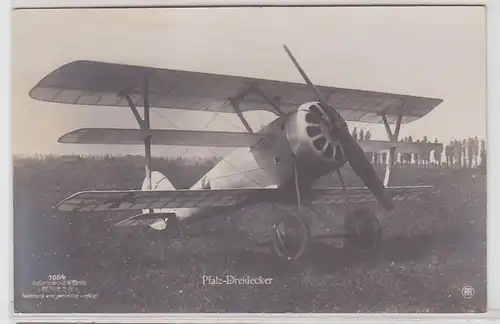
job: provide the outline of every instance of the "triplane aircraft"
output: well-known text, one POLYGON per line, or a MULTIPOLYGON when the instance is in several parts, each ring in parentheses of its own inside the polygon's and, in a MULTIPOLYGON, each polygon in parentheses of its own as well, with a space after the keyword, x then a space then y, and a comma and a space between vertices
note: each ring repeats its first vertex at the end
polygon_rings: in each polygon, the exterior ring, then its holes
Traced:
POLYGON ((353 208, 358 203, 377 202, 387 211, 393 210, 395 201, 418 197, 422 193, 431 190, 433 186, 387 186, 396 149, 402 152, 428 152, 442 144, 424 143, 406 143, 397 141, 401 125, 422 118, 443 101, 438 99, 313 85, 285 44, 285 50, 307 84, 137 66, 91 61, 77 61, 64 65, 43 78, 29 93, 32 98, 43 101, 80 105, 130 107, 140 129, 86 128, 73 131, 59 138, 60 143, 145 145, 146 175, 141 190, 112 190, 79 192, 64 199, 55 207, 61 212, 86 212, 140 210, 140 214, 118 222, 115 226, 148 226, 157 230, 175 228, 184 222, 225 214, 230 211, 261 202, 298 207, 296 212, 283 216, 271 229, 272 246, 279 257, 289 260, 301 257, 311 239, 309 224, 304 207, 317 214, 317 205, 332 205, 345 204, 347 208, 342 235, 354 248, 366 251, 374 248, 381 238, 381 229, 376 213, 367 208, 353 208), (188 190, 177 190, 163 174, 151 170, 151 147, 157 145, 223 147, 236 148, 188 190), (236 113, 248 132, 199 131, 156 129, 150 129, 150 107, 157 108, 236 113), (384 123, 390 141, 357 141, 350 134, 345 120, 370 123, 384 123), (258 131, 253 130, 242 113, 255 110, 272 111, 278 117, 258 131), (382 182, 364 152, 388 151, 386 174, 382 182), (341 168, 347 161, 366 187, 346 187, 342 177, 341 168), (333 172, 337 173, 341 186, 328 188, 314 188, 313 184, 319 177, 333 172), (142 117, 137 107, 143 107, 142 117), (394 131, 389 127, 395 123, 394 131))

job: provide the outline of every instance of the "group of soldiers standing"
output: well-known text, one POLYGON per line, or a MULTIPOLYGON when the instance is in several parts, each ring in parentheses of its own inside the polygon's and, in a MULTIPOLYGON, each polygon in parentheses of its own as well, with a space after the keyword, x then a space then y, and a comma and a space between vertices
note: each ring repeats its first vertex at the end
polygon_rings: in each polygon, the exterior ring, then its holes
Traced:
MULTIPOLYGON (((406 165, 415 165, 418 167, 439 166, 452 167, 465 167, 469 168, 480 167, 486 167, 486 144, 484 139, 479 140, 477 136, 461 140, 453 140, 448 144, 444 146, 444 153, 443 147, 422 153, 397 153, 395 164, 406 165)), ((387 152, 381 153, 367 153, 367 157, 375 164, 385 164, 387 160, 387 152)), ((354 127, 351 135, 357 140, 371 140, 371 132, 360 130, 354 127)), ((401 142, 427 143, 431 143, 425 135, 422 139, 413 140, 411 136, 401 138, 401 142)), ((439 143, 438 139, 434 138, 434 143, 439 143)))

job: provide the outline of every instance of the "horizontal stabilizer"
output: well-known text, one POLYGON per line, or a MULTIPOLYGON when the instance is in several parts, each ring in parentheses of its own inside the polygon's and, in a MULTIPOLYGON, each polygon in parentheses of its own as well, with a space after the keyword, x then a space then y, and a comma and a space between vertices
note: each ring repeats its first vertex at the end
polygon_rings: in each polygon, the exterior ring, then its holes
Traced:
POLYGON ((251 147, 263 138, 266 134, 255 134, 239 132, 205 131, 177 130, 153 130, 145 131, 138 129, 95 128, 83 128, 71 132, 62 136, 59 140, 60 143, 99 144, 143 145, 145 136, 151 135, 152 145, 190 146, 209 147, 251 147))
POLYGON ((443 145, 440 143, 429 143, 407 142, 393 142, 389 141, 369 140, 360 140, 358 142, 362 149, 366 152, 378 153, 382 151, 386 151, 396 147, 396 151, 400 153, 425 153, 435 149, 442 149, 443 145))
POLYGON ((111 191, 90 191, 80 192, 68 197, 59 203, 56 207, 59 211, 74 212, 88 212, 109 211, 132 210, 154 209, 195 208, 226 207, 261 200, 265 198, 265 193, 273 192, 277 189, 259 188, 246 188, 244 189, 196 190, 163 190, 149 191, 133 190, 111 191))
MULTIPOLYGON (((312 189, 311 194, 311 199, 313 204, 324 205, 346 204, 346 199, 342 187, 334 187, 332 188, 320 188, 312 189)), ((387 187, 388 192, 392 195, 394 201, 399 201, 417 199, 423 194, 432 190, 434 187, 430 185, 426 185, 422 186, 399 186, 387 187)), ((346 187, 349 202, 354 204, 359 203, 375 203, 376 199, 368 188, 364 187, 346 187)))

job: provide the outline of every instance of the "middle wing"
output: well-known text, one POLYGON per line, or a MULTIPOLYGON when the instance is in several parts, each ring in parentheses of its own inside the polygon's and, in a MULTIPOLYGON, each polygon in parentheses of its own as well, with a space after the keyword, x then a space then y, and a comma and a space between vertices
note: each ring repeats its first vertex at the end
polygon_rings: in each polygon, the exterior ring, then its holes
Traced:
POLYGON ((251 147, 267 135, 262 133, 256 134, 236 132, 208 131, 172 130, 164 130, 158 129, 150 130, 146 132, 139 129, 90 128, 83 128, 71 132, 62 136, 59 140, 60 143, 95 144, 143 145, 145 136, 150 134, 153 145, 189 146, 230 147, 251 147))
POLYGON ((429 152, 432 150, 442 148, 443 145, 440 143, 429 143, 407 142, 396 142, 373 140, 361 140, 357 142, 365 152, 369 152, 378 153, 378 152, 388 150, 392 148, 396 148, 397 152, 402 153, 420 153, 429 152))

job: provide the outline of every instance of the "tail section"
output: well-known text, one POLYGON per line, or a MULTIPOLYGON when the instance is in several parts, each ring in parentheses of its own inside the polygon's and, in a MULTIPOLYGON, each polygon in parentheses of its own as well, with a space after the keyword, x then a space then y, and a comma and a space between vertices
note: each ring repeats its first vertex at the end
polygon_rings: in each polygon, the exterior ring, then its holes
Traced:
MULTIPOLYGON (((175 190, 175 188, 165 175, 164 176, 161 172, 155 171, 151 172, 151 177, 152 189, 150 189, 154 191, 159 190, 175 190)), ((143 191, 147 191, 148 184, 147 182, 147 178, 145 178, 143 182, 142 188, 141 190, 143 191)))
MULTIPOLYGON (((175 188, 168 178, 160 172, 156 171, 151 171, 151 183, 152 191, 161 190, 176 190, 175 188)), ((152 228, 156 230, 165 230, 167 226, 168 219, 161 217, 155 222, 149 225, 152 228)), ((154 214, 172 214, 175 218, 175 211, 168 209, 153 209, 153 213, 150 215, 154 216, 154 214)), ((147 191, 148 185, 148 180, 149 179, 145 178, 141 190, 143 191, 147 191)), ((146 214, 150 214, 150 210, 144 208, 143 213, 146 214)))
MULTIPOLYGON (((119 227, 142 226, 149 226, 156 230, 165 230, 167 226, 167 222, 175 220, 176 214, 174 209, 153 209, 152 211, 148 209, 142 209, 143 214, 135 215, 114 225, 119 227)), ((161 190, 176 190, 175 188, 166 176, 156 170, 151 173, 151 183, 152 191, 161 190)), ((144 191, 148 191, 148 182, 146 177, 143 182, 141 190, 144 191)))

